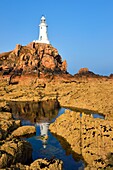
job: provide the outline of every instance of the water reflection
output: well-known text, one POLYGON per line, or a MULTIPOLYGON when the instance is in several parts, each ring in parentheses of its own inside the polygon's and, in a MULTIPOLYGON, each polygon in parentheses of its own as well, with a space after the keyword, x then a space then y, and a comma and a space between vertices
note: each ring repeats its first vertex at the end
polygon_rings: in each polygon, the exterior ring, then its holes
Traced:
POLYGON ((96 118, 105 119, 105 115, 104 115, 101 113, 96 112, 96 111, 85 109, 73 107, 68 107, 67 109, 72 111, 79 112, 80 112, 80 117, 82 117, 82 113, 93 117, 94 118, 96 118))
POLYGON ((25 124, 27 120, 27 124, 34 124, 38 123, 51 122, 55 119, 58 114, 60 107, 59 102, 56 100, 47 100, 49 101, 35 102, 9 102, 9 105, 12 111, 13 115, 14 118, 16 119, 20 119, 24 125, 25 125, 25 124))
MULTIPOLYGON (((64 170, 76 170, 82 167, 84 167, 84 164, 80 156, 78 159, 75 155, 75 158, 73 158, 73 154, 70 152, 71 153, 67 154, 67 148, 63 147, 62 146, 56 137, 53 136, 48 129, 49 129, 49 124, 52 122, 59 116, 63 113, 64 113, 65 108, 60 108, 58 101, 54 100, 53 101, 39 102, 38 103, 34 102, 10 102, 9 105, 12 110, 12 113, 15 119, 19 119, 22 121, 22 125, 34 125, 36 128, 36 136, 31 137, 26 139, 28 141, 32 144, 33 152, 32 151, 33 160, 35 160, 39 158, 46 158, 50 159, 54 157, 55 158, 61 159, 64 163, 64 170)), ((64 141, 64 145, 65 147, 65 143, 64 141)))
POLYGON ((37 140, 38 139, 42 141, 43 148, 45 149, 47 145, 48 136, 49 124, 50 123, 46 122, 44 123, 36 123, 36 127, 37 126, 39 125, 40 129, 40 136, 37 136, 37 140))

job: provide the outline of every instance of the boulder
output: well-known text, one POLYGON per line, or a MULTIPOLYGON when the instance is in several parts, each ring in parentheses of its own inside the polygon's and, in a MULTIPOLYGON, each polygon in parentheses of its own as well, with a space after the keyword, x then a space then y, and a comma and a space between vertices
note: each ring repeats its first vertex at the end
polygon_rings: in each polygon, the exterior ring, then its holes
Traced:
POLYGON ((36 133, 36 130, 34 126, 22 126, 13 131, 12 136, 15 137, 28 136, 32 135, 36 133))
POLYGON ((10 166, 11 167, 7 170, 30 170, 30 167, 28 165, 24 165, 20 163, 16 163, 14 166, 14 164, 10 166))
POLYGON ((20 126, 20 120, 11 120, 7 119, 9 120, 5 119, 1 119, 0 122, 0 132, 1 130, 0 138, 1 140, 6 139, 7 136, 11 134, 11 132, 20 126))
POLYGON ((12 164, 15 164, 19 162, 20 163, 25 164, 30 161, 32 160, 32 149, 31 144, 26 141, 16 140, 18 139, 14 139, 11 141, 7 141, 2 145, 0 149, 1 149, 1 153, 0 154, 1 154, 0 163, 0 168, 4 168, 8 167, 12 164))
POLYGON ((90 72, 89 71, 89 69, 87 68, 81 68, 78 72, 78 74, 82 74, 90 72))
POLYGON ((0 112, 0 120, 5 119, 3 120, 8 120, 12 119, 12 114, 9 112, 0 112))
POLYGON ((35 161, 30 165, 30 170, 35 170, 33 169, 42 170, 63 170, 63 162, 61 160, 55 159, 50 160, 44 159, 39 159, 35 161))
POLYGON ((14 51, 17 57, 18 55, 19 57, 19 53, 20 51, 22 46, 19 44, 17 44, 15 49, 14 50, 14 51))
POLYGON ((63 170, 63 162, 61 160, 55 159, 48 160, 46 159, 38 159, 36 160, 28 166, 29 165, 25 165, 21 163, 12 164, 10 167, 11 168, 7 168, 10 170, 14 169, 23 170, 63 170))
POLYGON ((113 79, 113 74, 110 74, 109 77, 113 79))
POLYGON ((81 68, 78 72, 78 73, 74 75, 75 77, 78 76, 78 77, 83 76, 97 78, 101 78, 105 77, 94 73, 91 71, 90 72, 88 68, 81 68))
POLYGON ((47 68, 53 70, 54 70, 56 65, 55 64, 54 58, 52 56, 46 55, 42 58, 42 65, 47 68))
POLYGON ((67 63, 65 59, 62 63, 61 71, 62 70, 63 71, 67 71, 67 63))

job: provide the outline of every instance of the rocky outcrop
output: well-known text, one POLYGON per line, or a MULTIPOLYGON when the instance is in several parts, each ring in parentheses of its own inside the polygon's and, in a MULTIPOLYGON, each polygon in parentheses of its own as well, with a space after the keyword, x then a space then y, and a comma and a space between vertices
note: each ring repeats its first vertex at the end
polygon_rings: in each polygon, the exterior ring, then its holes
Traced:
POLYGON ((113 74, 110 74, 109 77, 113 79, 113 74))
POLYGON ((63 162, 61 160, 55 159, 47 160, 49 159, 40 159, 36 160, 32 163, 29 165, 24 165, 20 163, 16 163, 15 165, 11 165, 9 169, 8 170, 16 169, 21 170, 36 170, 34 169, 39 170, 63 170, 63 162))
POLYGON ((45 159, 39 159, 35 161, 30 165, 30 169, 33 170, 35 169, 42 170, 40 169, 44 170, 42 169, 47 170, 62 170, 63 168, 63 162, 60 160, 59 160, 55 159, 57 160, 53 159, 49 160, 45 159))
POLYGON ((23 163, 24 164, 32 160, 32 148, 30 144, 26 141, 22 141, 15 139, 11 140, 13 141, 8 141, 3 144, 0 148, 0 152, 1 156, 0 161, 0 168, 4 168, 8 167, 12 164, 15 164, 19 162, 19 163, 23 163))
POLYGON ((36 74, 39 78, 41 74, 46 74, 53 73, 51 74, 67 73, 67 65, 66 61, 62 61, 62 59, 57 50, 49 44, 35 43, 33 42, 25 46, 24 46, 17 44, 15 49, 12 51, 8 53, 6 53, 0 54, 0 71, 2 75, 11 75, 9 84, 10 83, 12 83, 12 80, 15 76, 23 74, 36 74))
POLYGON ((81 68, 78 72, 78 74, 84 74, 89 72, 89 69, 87 68, 81 68))
POLYGON ((33 76, 21 76, 21 78, 14 80, 19 81, 19 84, 12 86, 14 85, 8 85, 7 82, 8 77, 0 77, 0 85, 1 83, 0 89, 1 93, 0 94, 0 100, 6 100, 27 101, 42 101, 52 99, 52 100, 57 98, 57 99, 60 103, 61 106, 68 107, 74 107, 91 110, 104 114, 106 117, 106 119, 113 120, 113 79, 108 78, 104 77, 102 78, 78 77, 73 77, 68 74, 64 77, 60 75, 54 75, 53 79, 48 79, 44 78, 38 79, 37 77, 33 76))
POLYGON ((23 137, 28 136, 35 133, 36 131, 34 126, 21 126, 20 128, 20 120, 13 120, 13 117, 11 113, 6 111, 11 110, 7 103, 5 102, 0 102, 0 145, 0 169, 6 169, 10 170, 14 169, 23 170, 33 170, 39 168, 37 169, 56 170, 62 170, 63 168, 63 163, 61 160, 53 159, 49 160, 45 159, 39 159, 33 162, 32 161, 32 147, 30 143, 24 140, 22 140, 20 139, 21 135, 23 137), (3 111, 4 109, 4 113, 3 111))
MULTIPOLYGON (((74 77, 90 77, 90 78, 102 78, 105 77, 105 76, 102 76, 98 74, 96 74, 89 70, 88 68, 82 68, 78 71, 78 73, 74 75, 74 77)), ((107 77, 107 76, 106 76, 107 77)))
POLYGON ((71 146, 72 150, 76 153, 81 154, 85 161, 87 165, 86 169, 90 168, 95 169, 109 167, 113 167, 112 161, 110 161, 112 157, 108 156, 113 153, 113 121, 109 121, 96 118, 95 120, 91 115, 88 115, 83 113, 66 110, 66 112, 62 115, 56 119, 56 121, 52 124, 49 127, 52 133, 58 134, 60 136, 64 137, 71 146))
POLYGON ((11 113, 7 112, 0 112, 0 140, 6 139, 7 136, 8 138, 8 134, 9 136, 12 132, 14 130, 20 126, 20 120, 13 120, 12 117, 11 113))
POLYGON ((35 127, 33 126, 22 126, 18 128, 12 132, 12 136, 15 137, 25 137, 28 136, 26 137, 33 135, 35 135, 36 131, 35 127))

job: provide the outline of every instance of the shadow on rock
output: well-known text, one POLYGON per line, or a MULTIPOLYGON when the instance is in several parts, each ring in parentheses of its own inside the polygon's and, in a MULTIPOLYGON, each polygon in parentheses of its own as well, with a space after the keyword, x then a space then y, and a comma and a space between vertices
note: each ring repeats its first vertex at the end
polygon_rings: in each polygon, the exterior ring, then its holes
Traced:
POLYGON ((67 156, 70 155, 72 155, 73 159, 77 162, 79 162, 81 159, 84 163, 84 166, 87 166, 87 163, 84 159, 82 155, 77 153, 72 150, 71 145, 66 141, 67 140, 62 137, 54 133, 52 133, 53 136, 57 138, 60 143, 62 147, 65 151, 67 156))

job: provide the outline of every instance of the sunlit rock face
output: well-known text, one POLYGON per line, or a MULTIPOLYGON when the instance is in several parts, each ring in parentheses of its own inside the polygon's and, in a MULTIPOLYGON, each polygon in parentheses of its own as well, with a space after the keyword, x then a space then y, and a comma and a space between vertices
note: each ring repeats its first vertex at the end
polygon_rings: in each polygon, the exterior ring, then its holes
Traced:
POLYGON ((94 73, 87 68, 81 68, 78 72, 78 73, 74 75, 75 78, 80 77, 94 78, 104 78, 107 76, 104 76, 97 74, 94 73))
POLYGON ((0 168, 4 168, 8 167, 12 164, 16 164, 18 162, 24 164, 26 164, 28 160, 30 162, 32 159, 32 148, 30 144, 31 143, 29 143, 26 141, 21 141, 17 139, 14 139, 10 141, 7 141, 2 145, 0 149, 1 149, 0 152, 1 157, 0 158, 0 168))
POLYGON ((15 74, 13 75, 30 74, 37 74, 39 78, 40 76, 40 74, 44 74, 51 73, 56 74, 63 73, 67 73, 67 65, 66 61, 62 61, 62 59, 57 50, 57 49, 52 46, 53 45, 48 44, 38 43, 32 42, 26 46, 24 46, 17 44, 15 49, 12 51, 0 54, 0 72, 2 75, 6 75, 11 74, 9 75, 15 74))
POLYGON ((16 129, 20 126, 20 120, 13 120, 12 115, 11 113, 7 112, 0 112, 0 140, 4 140, 8 137, 9 133, 10 135, 12 131, 16 129))
POLYGON ((36 134, 36 130, 34 126, 22 126, 13 131, 12 136, 15 137, 29 137, 31 135, 35 135, 36 134))
POLYGON ((43 159, 39 159, 35 161, 31 164, 30 169, 37 169, 42 170, 40 169, 54 170, 63 170, 63 162, 62 161, 57 159, 55 160, 56 159, 51 160, 43 159))
POLYGON ((93 168, 95 169, 109 167, 109 166, 113 167, 112 159, 113 147, 113 121, 110 121, 102 119, 96 118, 95 120, 91 115, 87 115, 83 113, 82 112, 82 117, 80 112, 76 112, 67 110, 64 114, 57 118, 55 122, 54 123, 50 125, 50 128, 51 132, 55 133, 60 136, 64 137, 71 146, 72 150, 83 157, 85 161, 87 166, 84 168, 88 169, 93 168))

